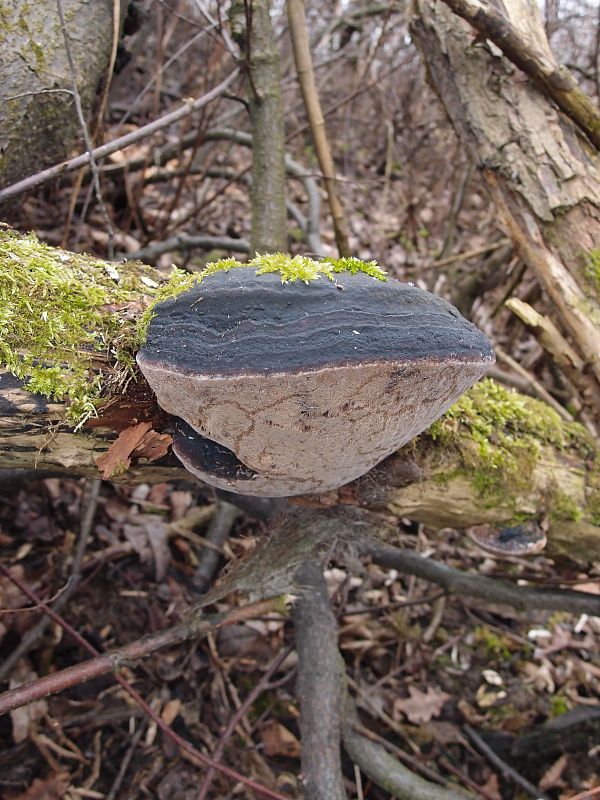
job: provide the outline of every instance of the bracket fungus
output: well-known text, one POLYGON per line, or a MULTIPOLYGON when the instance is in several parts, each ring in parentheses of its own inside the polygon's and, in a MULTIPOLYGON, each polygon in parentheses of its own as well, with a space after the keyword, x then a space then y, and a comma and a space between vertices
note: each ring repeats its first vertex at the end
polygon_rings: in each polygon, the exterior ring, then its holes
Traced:
POLYGON ((494 358, 488 338, 446 301, 414 286, 386 278, 378 267, 349 259, 351 270, 344 272, 320 261, 314 275, 278 273, 255 268, 262 256, 250 266, 226 261, 222 270, 209 268, 183 292, 156 305, 147 328, 146 339, 138 354, 138 364, 163 410, 176 417, 173 451, 190 472, 216 487, 243 494, 276 497, 331 490, 359 477, 427 427, 484 373, 494 358))

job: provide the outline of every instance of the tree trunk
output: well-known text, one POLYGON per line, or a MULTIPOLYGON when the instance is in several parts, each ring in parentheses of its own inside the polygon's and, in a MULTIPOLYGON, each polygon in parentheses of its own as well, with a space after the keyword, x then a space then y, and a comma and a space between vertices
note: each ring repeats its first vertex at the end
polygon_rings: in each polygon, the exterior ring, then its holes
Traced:
MULTIPOLYGON (((474 29, 442 4, 427 0, 417 0, 417 13, 412 23, 414 38, 422 53, 431 81, 457 133, 483 175, 502 222, 526 264, 533 270, 544 292, 553 305, 563 331, 568 334, 580 357, 575 378, 586 403, 597 412, 600 408, 600 156, 570 120, 560 111, 488 41, 481 42, 474 29)), ((537 6, 526 0, 504 0, 505 13, 512 26, 532 42, 550 63, 554 63, 537 6)))
MULTIPOLYGON (((72 85, 58 11, 55 0, 47 0, 41 3, 26 3, 21 0, 10 0, 2 4, 2 25, 0 29, 0 167, 0 188, 7 186, 46 167, 63 160, 80 133, 72 92, 72 85)), ((113 42, 113 4, 107 0, 64 0, 65 17, 77 74, 76 78, 85 113, 89 115, 101 78, 106 76, 113 42)))
POLYGON ((270 16, 270 0, 235 0, 231 6, 229 14, 234 37, 240 47, 245 64, 247 93, 252 125, 252 174, 251 203, 252 207, 251 254, 271 252, 288 252, 287 238, 285 194, 285 136, 280 84, 280 57, 270 16))

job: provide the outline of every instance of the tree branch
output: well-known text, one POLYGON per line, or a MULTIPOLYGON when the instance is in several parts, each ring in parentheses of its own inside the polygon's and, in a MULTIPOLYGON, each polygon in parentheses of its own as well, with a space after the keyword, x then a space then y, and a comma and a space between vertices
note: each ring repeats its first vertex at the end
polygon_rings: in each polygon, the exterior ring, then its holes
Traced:
MULTIPOLYGON (((277 598, 259 602, 235 609, 226 614, 208 616, 192 613, 187 621, 179 625, 148 635, 121 648, 58 671, 0 694, 0 716, 14 709, 69 688, 83 683, 110 672, 115 673, 124 666, 140 660, 158 650, 195 638, 200 638, 212 631, 281 609, 281 600, 277 598)), ((0 563, 0 571, 10 579, 15 580, 5 566, 0 563)), ((54 619, 57 615, 48 607, 47 611, 54 619)))
POLYGON ((371 556, 374 562, 389 569, 394 569, 440 585, 450 594, 477 597, 495 603, 503 603, 520 610, 559 610, 577 614, 585 613, 595 616, 600 616, 600 595, 569 590, 525 587, 479 575, 472 575, 423 557, 413 552, 373 543, 363 548, 363 553, 371 556))
POLYGON ((471 24, 482 34, 500 48, 506 57, 530 77, 542 92, 552 99, 560 109, 568 115, 586 135, 596 148, 600 150, 600 112, 593 102, 579 87, 573 75, 566 66, 558 65, 537 47, 535 43, 519 32, 503 14, 486 0, 443 0, 453 11, 471 24))
POLYGON ((207 93, 150 123, 128 134, 54 166, 50 167, 0 190, 0 203, 34 188, 53 179, 73 171, 89 164, 91 155, 98 161, 103 158, 143 139, 163 129, 205 106, 213 100, 222 95, 239 75, 239 70, 235 69, 227 78, 207 93))
POLYGON ((341 765, 340 747, 342 702, 345 669, 337 644, 338 633, 337 624, 330 605, 321 565, 314 559, 303 564, 297 574, 297 579, 302 587, 294 612, 298 658, 298 693, 301 709, 300 727, 302 736, 302 769, 307 800, 346 800, 341 765))
POLYGON ((343 734, 344 747, 349 756, 367 776, 399 800, 464 800, 472 795, 431 783, 409 770, 381 746, 357 732, 355 727, 359 721, 358 716, 351 699, 347 697, 346 701, 343 734))

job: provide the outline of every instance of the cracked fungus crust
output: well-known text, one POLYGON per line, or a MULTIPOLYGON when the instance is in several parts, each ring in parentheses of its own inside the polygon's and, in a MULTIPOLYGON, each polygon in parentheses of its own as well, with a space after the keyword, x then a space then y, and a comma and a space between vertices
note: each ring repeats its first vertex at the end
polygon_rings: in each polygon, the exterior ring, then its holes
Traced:
POLYGON ((278 496, 327 491, 357 478, 433 422, 457 397, 483 374, 493 357, 488 339, 444 300, 414 287, 393 280, 383 283, 362 270, 311 281, 310 287, 250 268, 227 271, 215 270, 209 283, 197 282, 178 296, 156 306, 146 342, 138 354, 139 365, 165 411, 186 421, 175 434, 174 450, 190 471, 218 487, 249 494, 278 496))

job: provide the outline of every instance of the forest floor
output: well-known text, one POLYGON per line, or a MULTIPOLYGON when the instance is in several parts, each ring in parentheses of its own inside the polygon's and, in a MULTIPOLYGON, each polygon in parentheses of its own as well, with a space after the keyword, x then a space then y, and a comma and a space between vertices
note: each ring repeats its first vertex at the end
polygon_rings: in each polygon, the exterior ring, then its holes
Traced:
MULTIPOLYGON (((532 782, 547 798, 566 798, 597 785, 600 730, 598 640, 600 619, 554 612, 520 613, 479 601, 445 596, 435 586, 364 563, 332 565, 326 575, 337 619, 350 688, 366 725, 413 769, 437 774, 490 799, 531 797, 518 784, 519 776, 532 782), (513 769, 514 775, 491 763, 481 748, 481 739, 513 769)), ((57 601, 67 586, 85 511, 95 511, 78 586, 61 614, 97 650, 108 651, 177 622, 199 597, 194 579, 205 552, 203 537, 218 505, 189 485, 139 485, 133 488, 103 483, 97 500, 90 500, 84 480, 46 479, 0 494, 0 542, 12 572, 39 596, 57 601)), ((293 628, 288 618, 272 614, 224 629, 204 639, 163 650, 120 672, 175 731, 208 754, 224 746, 224 762, 268 787, 299 798, 300 751, 293 628), (256 686, 261 691, 248 707, 243 703, 256 686), (224 729, 236 717, 231 737, 223 741, 224 729), (278 657, 280 662, 273 674, 266 675, 278 657)), ((178 748, 134 703, 109 674, 0 717, 0 796, 6 800, 157 797, 161 800, 197 800, 206 773, 181 755, 178 748)), ((515 581, 524 578, 537 585, 570 584, 582 590, 600 592, 597 578, 543 556, 501 561, 486 555, 457 530, 427 530, 406 521, 398 530, 399 541, 439 561, 515 581)), ((88 655, 53 622, 11 671, 11 687, 84 660, 88 655)), ((1 619, 0 663, 43 615, 40 610, 15 611, 31 605, 6 577, 0 577, 1 619)), ((220 557, 221 565, 247 551, 261 532, 261 524, 239 515, 220 557)), ((245 796, 245 790, 217 774, 206 798, 245 796)), ((362 777, 362 797, 381 800, 389 796, 362 777)), ((244 599, 231 594, 210 610, 226 612, 244 599)), ((349 761, 344 765, 350 797, 356 797, 356 776, 349 761)))

